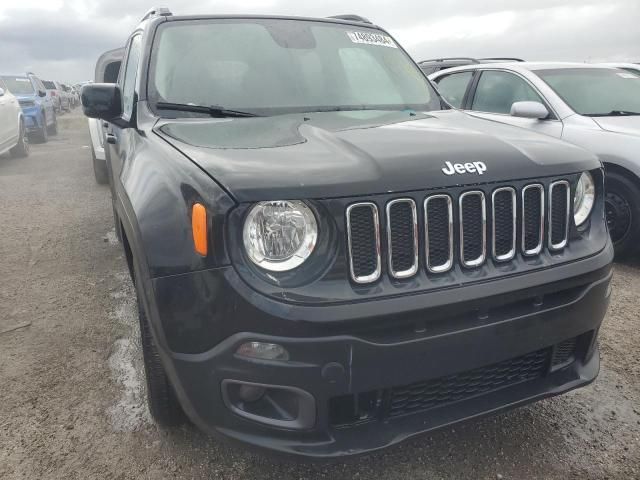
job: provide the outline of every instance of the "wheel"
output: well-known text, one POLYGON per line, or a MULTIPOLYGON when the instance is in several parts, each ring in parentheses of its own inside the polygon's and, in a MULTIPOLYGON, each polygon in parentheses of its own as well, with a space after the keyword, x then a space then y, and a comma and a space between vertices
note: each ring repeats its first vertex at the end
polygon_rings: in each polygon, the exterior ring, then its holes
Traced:
POLYGON ((11 155, 17 158, 23 158, 29 156, 30 147, 28 137, 25 130, 24 124, 21 121, 20 126, 19 140, 17 145, 10 150, 11 155))
POLYGON ((57 119, 57 115, 54 114, 54 118, 53 123, 52 125, 48 127, 48 134, 54 136, 58 134, 58 128, 57 119))
MULTIPOLYGON (((137 303, 139 316, 141 340, 147 387, 147 398, 151 416, 161 426, 175 426, 185 423, 186 418, 160 359, 159 353, 151 332, 148 318, 140 296, 140 289, 134 277, 134 283, 136 283, 137 303)), ((137 269, 135 277, 139 277, 137 269)))
POLYGON ((91 149, 93 167, 95 179, 98 184, 103 185, 108 183, 108 173, 107 168, 106 161, 100 160, 97 159, 93 147, 91 149))
POLYGON ((616 172, 607 172, 605 183, 606 191, 605 204, 608 228, 615 248, 616 256, 623 257, 630 255, 639 251, 640 239, 640 188, 630 179, 616 172))
POLYGON ((48 140, 48 129, 46 119, 46 117, 43 113, 42 120, 42 125, 43 125, 39 130, 39 131, 34 134, 35 140, 40 143, 46 143, 48 140))

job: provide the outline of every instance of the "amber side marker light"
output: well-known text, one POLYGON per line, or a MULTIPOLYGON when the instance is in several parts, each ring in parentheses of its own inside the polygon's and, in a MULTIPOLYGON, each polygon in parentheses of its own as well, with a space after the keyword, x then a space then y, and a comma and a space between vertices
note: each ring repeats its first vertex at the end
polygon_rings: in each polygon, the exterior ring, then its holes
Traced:
POLYGON ((192 231, 195 251, 200 255, 205 256, 208 254, 207 224, 207 216, 205 207, 199 203, 195 203, 192 208, 192 231))

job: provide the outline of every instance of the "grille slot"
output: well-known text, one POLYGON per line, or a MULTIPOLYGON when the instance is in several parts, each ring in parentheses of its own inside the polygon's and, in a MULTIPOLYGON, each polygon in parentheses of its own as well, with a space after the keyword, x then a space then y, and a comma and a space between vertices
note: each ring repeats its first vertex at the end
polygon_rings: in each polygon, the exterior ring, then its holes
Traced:
POLYGON ((418 229, 416 203, 411 199, 397 199, 388 203, 386 208, 387 218, 387 226, 388 256, 390 272, 393 277, 398 278, 406 278, 415 275, 418 269, 418 229))
POLYGON ((539 184, 525 186, 522 191, 522 250, 524 255, 531 256, 539 254, 542 250, 544 230, 544 187, 539 184))
POLYGON ((553 250, 561 250, 566 246, 568 238, 570 207, 570 190, 569 183, 563 180, 552 183, 549 188, 549 234, 549 248, 553 250))
POLYGON ((493 256, 496 261, 508 261, 515 257, 516 249, 516 193, 514 189, 510 187, 503 187, 495 190, 492 195, 492 240, 493 256))
POLYGON ((350 205, 346 211, 351 278, 357 283, 368 283, 377 280, 380 276, 381 270, 380 247, 380 232, 378 208, 375 204, 367 202, 350 205))
POLYGON ((471 398, 542 377, 547 371, 549 355, 549 349, 544 349, 519 357, 481 368, 402 387, 396 387, 391 390, 390 413, 391 418, 428 410, 471 398))
POLYGON ((477 267, 484 263, 486 256, 486 209, 484 193, 480 191, 464 192, 460 197, 459 201, 460 215, 460 255, 462 263, 465 267, 477 267))
POLYGON ((577 337, 574 337, 559 344, 555 346, 553 353, 552 359, 551 363, 553 367, 564 365, 574 360, 577 343, 577 337))
POLYGON ((440 273, 448 271, 453 266, 453 210, 451 197, 447 195, 434 195, 426 199, 424 204, 425 214, 426 261, 428 270, 433 273, 440 273))

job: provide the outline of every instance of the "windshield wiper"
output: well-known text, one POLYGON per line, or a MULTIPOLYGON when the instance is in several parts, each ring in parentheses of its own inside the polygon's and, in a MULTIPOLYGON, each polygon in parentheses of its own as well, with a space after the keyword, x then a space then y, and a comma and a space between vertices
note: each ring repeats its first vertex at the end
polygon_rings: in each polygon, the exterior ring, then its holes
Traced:
POLYGON ((586 114, 586 116, 593 117, 598 117, 619 116, 636 116, 640 115, 640 112, 627 111, 621 110, 612 110, 612 111, 608 113, 604 113, 586 114))
POLYGON ((164 102, 159 102, 154 105, 161 110, 171 110, 206 114, 216 118, 241 117, 258 117, 259 115, 249 112, 227 109, 220 106, 205 106, 199 105, 164 102))

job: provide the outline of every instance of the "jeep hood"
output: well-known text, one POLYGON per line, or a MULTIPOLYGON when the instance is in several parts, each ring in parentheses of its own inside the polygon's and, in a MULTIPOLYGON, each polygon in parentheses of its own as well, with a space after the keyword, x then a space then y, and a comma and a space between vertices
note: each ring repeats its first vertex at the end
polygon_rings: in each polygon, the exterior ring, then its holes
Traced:
POLYGON ((581 149, 550 137, 491 121, 474 118, 455 110, 427 113, 361 111, 297 114, 249 118, 160 120, 153 130, 202 168, 240 202, 275 199, 343 197, 428 189, 459 185, 566 174, 599 167, 600 163, 595 156, 581 149), (485 162, 487 169, 482 175, 467 172, 448 176, 442 172, 445 162, 462 163, 485 162))
POLYGON ((640 136, 640 116, 619 116, 617 117, 591 117, 603 130, 624 134, 640 136))

